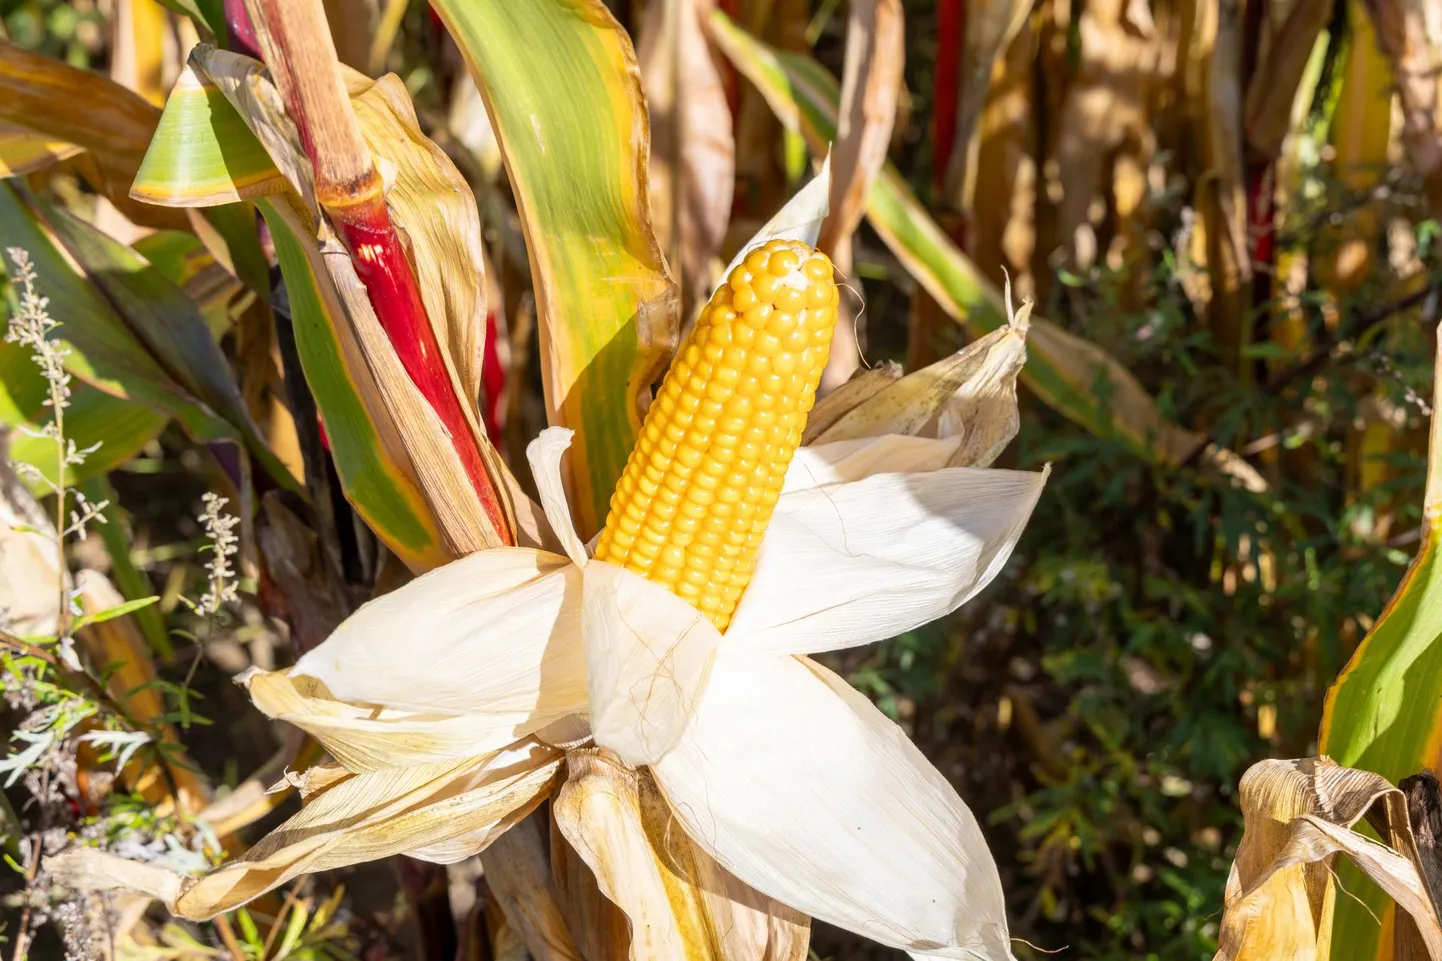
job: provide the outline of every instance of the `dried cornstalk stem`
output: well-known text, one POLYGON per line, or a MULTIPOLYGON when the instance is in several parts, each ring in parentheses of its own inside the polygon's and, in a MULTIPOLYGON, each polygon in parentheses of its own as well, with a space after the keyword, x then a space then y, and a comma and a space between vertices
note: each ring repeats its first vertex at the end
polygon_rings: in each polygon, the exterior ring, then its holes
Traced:
POLYGON ((338 61, 321 0, 247 0, 253 18, 264 26, 256 34, 268 64, 285 98, 303 147, 314 168, 315 195, 344 243, 377 317, 404 370, 443 424, 492 527, 510 544, 514 535, 472 434, 403 247, 386 205, 383 182, 362 136, 338 69, 338 61))

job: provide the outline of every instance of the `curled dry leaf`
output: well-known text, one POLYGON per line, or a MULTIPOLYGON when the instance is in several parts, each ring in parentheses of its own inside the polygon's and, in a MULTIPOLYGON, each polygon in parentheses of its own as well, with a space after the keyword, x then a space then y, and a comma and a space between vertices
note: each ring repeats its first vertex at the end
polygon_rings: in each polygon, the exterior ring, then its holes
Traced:
POLYGON ((1245 828, 1228 880, 1216 961, 1259 961, 1281 958, 1325 960, 1330 954, 1332 910, 1337 896, 1334 863, 1339 852, 1346 855, 1398 904, 1393 944, 1398 958, 1442 960, 1442 928, 1419 866, 1418 851, 1408 817, 1406 796, 1378 774, 1344 767, 1324 757, 1291 760, 1266 760, 1253 765, 1241 780, 1240 791, 1245 828), (1363 817, 1384 841, 1380 844, 1353 829, 1363 817))
POLYGON ((735 146, 725 86, 702 29, 702 22, 716 6, 714 0, 657 0, 646 5, 637 55, 651 124, 652 142, 649 170, 649 195, 658 241, 681 277, 684 316, 710 293, 714 260, 720 251, 730 219, 735 171, 735 146))
POLYGON ((1015 385, 1026 359, 1026 342, 1031 304, 1027 304, 1007 323, 945 359, 891 383, 841 417, 814 439, 817 444, 890 434, 936 437, 961 437, 960 444, 947 466, 988 467, 1020 429, 1015 385))
POLYGON ((816 403, 808 417, 802 443, 809 445, 849 412, 874 397, 903 376, 903 367, 894 361, 885 361, 876 367, 857 371, 843 384, 837 387, 816 403))

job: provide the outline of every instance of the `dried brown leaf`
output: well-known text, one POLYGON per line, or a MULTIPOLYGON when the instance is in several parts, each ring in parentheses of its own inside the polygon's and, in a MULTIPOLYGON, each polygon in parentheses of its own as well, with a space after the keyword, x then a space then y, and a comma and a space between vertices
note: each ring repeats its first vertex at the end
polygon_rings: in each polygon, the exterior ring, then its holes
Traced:
POLYGON ((1442 14, 1434 0, 1364 0, 1375 26, 1378 45, 1392 64, 1403 115, 1403 142, 1409 159, 1421 178, 1434 216, 1442 216, 1442 14))
POLYGON ((603 749, 574 750, 568 757, 568 776, 553 804, 557 825, 595 874, 602 891, 627 914, 631 924, 633 961, 654 958, 692 958, 719 961, 805 961, 809 942, 809 920, 745 886, 689 840, 649 774, 629 768, 603 749))
POLYGON ((558 894, 548 863, 546 844, 541 835, 537 820, 542 815, 535 815, 520 822, 506 832, 481 854, 484 875, 511 928, 515 930, 534 961, 580 961, 581 955, 567 925, 558 900, 558 894))
POLYGON ((1033 5, 1032 0, 966 0, 966 13, 963 19, 965 34, 961 62, 966 65, 960 82, 954 140, 945 180, 945 196, 948 208, 960 212, 969 210, 967 199, 974 195, 978 121, 987 98, 995 61, 1020 30, 1033 5))
POLYGON ((1250 767, 1239 786, 1245 831, 1227 882, 1226 901, 1215 961, 1260 961, 1283 957, 1324 961, 1330 954, 1330 925, 1336 893, 1334 877, 1335 854, 1344 853, 1399 905, 1397 942, 1420 943, 1432 961, 1442 960, 1442 929, 1418 866, 1418 853, 1407 814, 1405 795, 1377 774, 1343 767, 1325 757, 1294 760, 1265 760, 1250 767), (1384 843, 1372 840, 1351 829, 1365 816, 1384 843))
POLYGON ((688 315, 692 306, 709 295, 713 277, 713 264, 720 252, 730 220, 736 158, 730 111, 723 81, 701 25, 715 7, 715 0, 655 0, 647 5, 641 28, 638 60, 651 123, 649 186, 653 222, 660 245, 680 273, 684 309, 688 315))

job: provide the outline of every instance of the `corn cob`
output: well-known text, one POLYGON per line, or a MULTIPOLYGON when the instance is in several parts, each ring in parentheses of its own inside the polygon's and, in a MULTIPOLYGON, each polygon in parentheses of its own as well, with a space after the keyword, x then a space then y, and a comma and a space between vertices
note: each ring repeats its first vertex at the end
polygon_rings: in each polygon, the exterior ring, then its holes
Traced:
POLYGON ((667 588, 697 608, 724 632, 751 576, 763 536, 802 434, 827 357, 837 314, 838 295, 829 258, 801 242, 774 240, 750 252, 712 296, 678 353, 649 412, 613 497, 595 557, 627 568, 667 588))

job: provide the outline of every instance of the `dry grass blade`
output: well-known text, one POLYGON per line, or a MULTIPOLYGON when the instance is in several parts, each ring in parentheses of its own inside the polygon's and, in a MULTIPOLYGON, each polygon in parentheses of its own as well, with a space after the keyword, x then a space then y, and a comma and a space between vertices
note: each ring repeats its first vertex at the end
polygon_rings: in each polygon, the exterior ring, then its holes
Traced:
POLYGON ((1403 142, 1412 165, 1421 176, 1433 217, 1442 216, 1442 20, 1434 0, 1364 0, 1374 23, 1378 45, 1392 64, 1403 114, 1403 142))
POLYGON ((539 831, 537 815, 520 822, 500 837, 481 854, 484 876, 510 927, 515 930, 534 961, 580 961, 581 955, 567 926, 558 901, 558 893, 548 865, 547 846, 539 831))
POLYGON ((1244 120, 1247 145, 1265 157, 1276 158, 1281 154, 1283 143, 1293 124, 1293 105, 1316 40, 1331 17, 1331 5, 1310 0, 1287 0, 1263 6, 1257 65, 1247 83, 1244 120))
POLYGON ((986 101, 995 60, 1021 29, 1033 5, 1032 0, 966 0, 965 33, 962 61, 967 66, 961 79, 954 139, 945 180, 945 200, 948 208, 961 212, 968 210, 966 201, 974 192, 972 185, 975 175, 978 121, 986 101))
POLYGON ((735 171, 735 146, 725 86, 701 26, 714 7, 714 0, 656 0, 647 5, 637 54, 651 123, 652 140, 649 187, 653 224, 663 250, 681 276, 684 316, 710 293, 713 271, 730 219, 735 171))
MULTIPOLYGON (((832 175, 828 215, 822 226, 817 246, 831 257, 839 276, 853 281, 852 238, 862 218, 869 189, 885 163, 904 82, 905 43, 903 10, 900 0, 858 0, 851 5, 848 27, 837 140, 832 152, 832 175)), ((823 380, 823 391, 844 382, 861 362, 856 326, 848 308, 838 322, 823 380)))
POLYGON ((1215 961, 1257 961, 1282 957, 1324 959, 1329 956, 1332 913, 1337 894, 1334 878, 1335 854, 1344 853, 1395 900, 1400 909, 1395 927, 1397 958, 1442 960, 1442 929, 1418 864, 1418 855, 1403 793, 1375 773, 1346 768, 1324 757, 1295 760, 1265 760, 1251 767, 1239 785, 1246 829, 1227 883, 1226 903, 1215 961), (1352 829, 1364 816, 1384 842, 1379 844, 1352 829))

